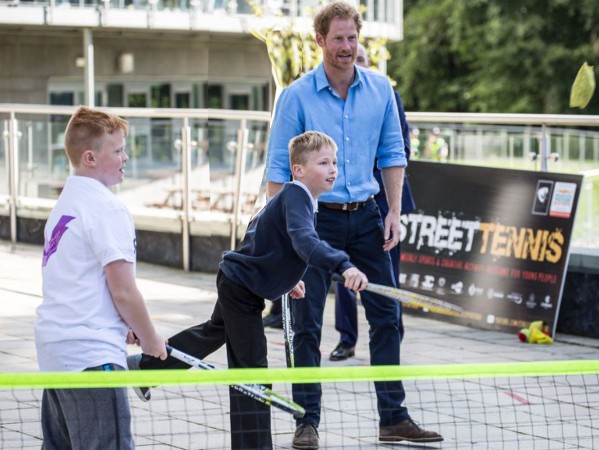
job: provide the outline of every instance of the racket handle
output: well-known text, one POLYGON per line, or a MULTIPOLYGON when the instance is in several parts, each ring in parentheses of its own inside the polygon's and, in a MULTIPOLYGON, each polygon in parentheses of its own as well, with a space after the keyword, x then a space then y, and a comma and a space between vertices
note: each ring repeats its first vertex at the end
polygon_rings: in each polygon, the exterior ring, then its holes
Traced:
POLYGON ((345 278, 341 275, 337 273, 333 273, 331 279, 332 281, 337 282, 343 283, 345 282, 345 278))

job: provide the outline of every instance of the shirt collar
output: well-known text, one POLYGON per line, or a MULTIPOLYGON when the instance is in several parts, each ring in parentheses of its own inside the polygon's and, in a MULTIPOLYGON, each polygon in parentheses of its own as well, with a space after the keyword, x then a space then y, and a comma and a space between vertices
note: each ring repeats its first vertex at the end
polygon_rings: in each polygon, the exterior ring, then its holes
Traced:
POLYGON ((303 189, 305 190, 305 191, 309 196, 311 200, 313 208, 313 212, 316 213, 318 210, 318 204, 317 202, 312 195, 306 185, 301 182, 297 180, 293 180, 291 183, 297 185, 303 189))
MULTIPOLYGON (((321 91, 322 89, 329 88, 330 86, 329 82, 326 75, 324 68, 324 63, 322 63, 315 69, 315 73, 316 85, 317 91, 321 91)), ((356 66, 354 66, 354 71, 355 75, 353 83, 350 87, 353 87, 362 82, 362 76, 363 76, 356 66)))

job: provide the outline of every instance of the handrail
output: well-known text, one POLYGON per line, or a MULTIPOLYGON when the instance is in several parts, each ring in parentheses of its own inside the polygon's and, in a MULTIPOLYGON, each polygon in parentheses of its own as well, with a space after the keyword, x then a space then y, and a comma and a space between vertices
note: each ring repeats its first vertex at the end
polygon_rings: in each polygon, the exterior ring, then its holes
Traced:
MULTIPOLYGON (((569 115, 454 113, 428 112, 406 112, 408 119, 412 124, 424 124, 424 128, 438 124, 455 125, 467 134, 471 123, 477 130, 497 126, 505 126, 523 127, 522 133, 526 135, 534 134, 533 146, 538 145, 537 153, 529 153, 530 142, 519 150, 523 158, 535 156, 542 172, 547 170, 547 163, 556 153, 550 153, 557 144, 551 142, 551 136, 559 133, 561 128, 580 128, 571 132, 583 134, 582 140, 592 138, 591 159, 596 163, 599 152, 599 115, 569 115)), ((236 149, 237 153, 234 158, 234 182, 233 213, 228 220, 231 224, 231 246, 235 245, 241 218, 241 189, 244 170, 246 165, 244 152, 248 151, 247 132, 252 130, 254 126, 248 126, 248 122, 253 121, 259 123, 260 133, 267 132, 259 144, 264 145, 268 138, 268 125, 271 119, 271 111, 249 111, 214 109, 140 108, 110 107, 99 107, 99 109, 128 118, 149 119, 153 118, 178 119, 182 121, 181 144, 185 146, 181 154, 184 164, 183 172, 189 172, 191 152, 200 146, 188 135, 191 119, 207 120, 238 121, 239 124, 226 124, 230 129, 237 128, 236 149)), ((0 115, 5 123, 5 138, 9 144, 6 148, 9 157, 15 153, 15 144, 19 139, 14 121, 18 119, 30 120, 26 115, 55 115, 70 116, 78 106, 22 104, 0 104, 0 115)), ((197 218, 191 215, 189 188, 189 182, 183 182, 183 211, 176 211, 178 220, 182 221, 182 229, 184 266, 188 269, 190 248, 186 247, 191 231, 190 227, 197 218)), ((587 230, 592 229, 597 217, 592 184, 583 203, 588 211, 584 223, 587 230)), ((16 219, 18 212, 14 210, 18 200, 16 189, 10 189, 6 205, 11 207, 9 213, 11 221, 11 240, 16 240, 16 219)), ((591 163, 589 170, 580 172, 589 182, 596 183, 599 172, 591 163)), ((582 156, 569 159, 575 162, 586 158, 579 140, 577 154, 582 156)), ((560 140, 562 147, 555 147, 568 157, 568 147, 560 140)), ((16 163, 9 159, 8 168, 14 168, 16 163)), ((265 149, 261 147, 254 155, 261 154, 265 149)), ((561 130, 569 136, 570 130, 561 130)), ((208 127, 214 125, 209 122, 208 127)))
MULTIPOLYGON (((270 121, 271 113, 267 111, 249 111, 222 109, 189 109, 167 108, 136 108, 114 107, 99 107, 95 109, 108 111, 113 114, 121 116, 149 118, 150 117, 186 118, 190 117, 202 119, 239 120, 245 120, 270 121)), ((35 114, 54 114, 71 115, 79 107, 75 106, 49 105, 23 104, 0 104, 0 113, 35 114)))
POLYGON ((406 112, 406 116, 409 122, 455 123, 492 124, 518 125, 575 126, 599 126, 599 115, 568 115, 546 114, 518 114, 496 113, 454 113, 432 112, 406 112))
MULTIPOLYGON (((518 125, 575 126, 599 126, 599 115, 569 115, 547 114, 519 114, 497 113, 456 113, 434 112, 405 112, 409 122, 493 124, 518 125)), ((109 107, 98 107, 115 114, 130 117, 158 117, 181 118, 188 117, 218 119, 271 121, 271 111, 247 111, 219 109, 140 108, 109 107)), ((41 105, 33 104, 0 104, 0 111, 5 113, 56 114, 70 115, 76 110, 76 106, 41 105)))

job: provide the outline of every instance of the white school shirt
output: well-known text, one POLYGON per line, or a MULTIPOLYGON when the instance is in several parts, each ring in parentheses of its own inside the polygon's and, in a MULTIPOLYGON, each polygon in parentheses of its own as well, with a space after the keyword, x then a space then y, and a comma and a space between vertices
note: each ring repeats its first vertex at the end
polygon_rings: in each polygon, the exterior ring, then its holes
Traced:
POLYGON ((106 265, 117 260, 124 260, 135 264, 135 229, 130 213, 122 202, 105 186, 94 178, 73 176, 68 178, 61 194, 45 226, 44 237, 45 243, 42 263, 43 297, 42 304, 36 309, 35 334, 38 363, 41 371, 81 371, 87 368, 109 363, 126 367, 126 337, 128 328, 115 307, 107 284, 104 269, 106 265))

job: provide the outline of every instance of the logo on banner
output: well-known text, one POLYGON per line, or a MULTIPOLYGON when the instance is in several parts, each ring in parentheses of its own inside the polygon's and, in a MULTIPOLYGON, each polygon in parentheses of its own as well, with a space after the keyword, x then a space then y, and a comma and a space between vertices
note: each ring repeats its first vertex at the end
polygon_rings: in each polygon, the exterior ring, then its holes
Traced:
POLYGON ((571 217, 573 209, 576 190, 576 183, 560 182, 556 182, 549 212, 549 216, 567 219, 571 217))
POLYGON ((551 297, 550 295, 546 295, 544 298, 542 304, 541 302, 541 307, 545 309, 551 309, 553 306, 551 302, 551 297))
POLYGON ((549 180, 538 180, 533 205, 532 214, 537 215, 547 215, 549 210, 550 201, 552 197, 554 182, 549 180))

